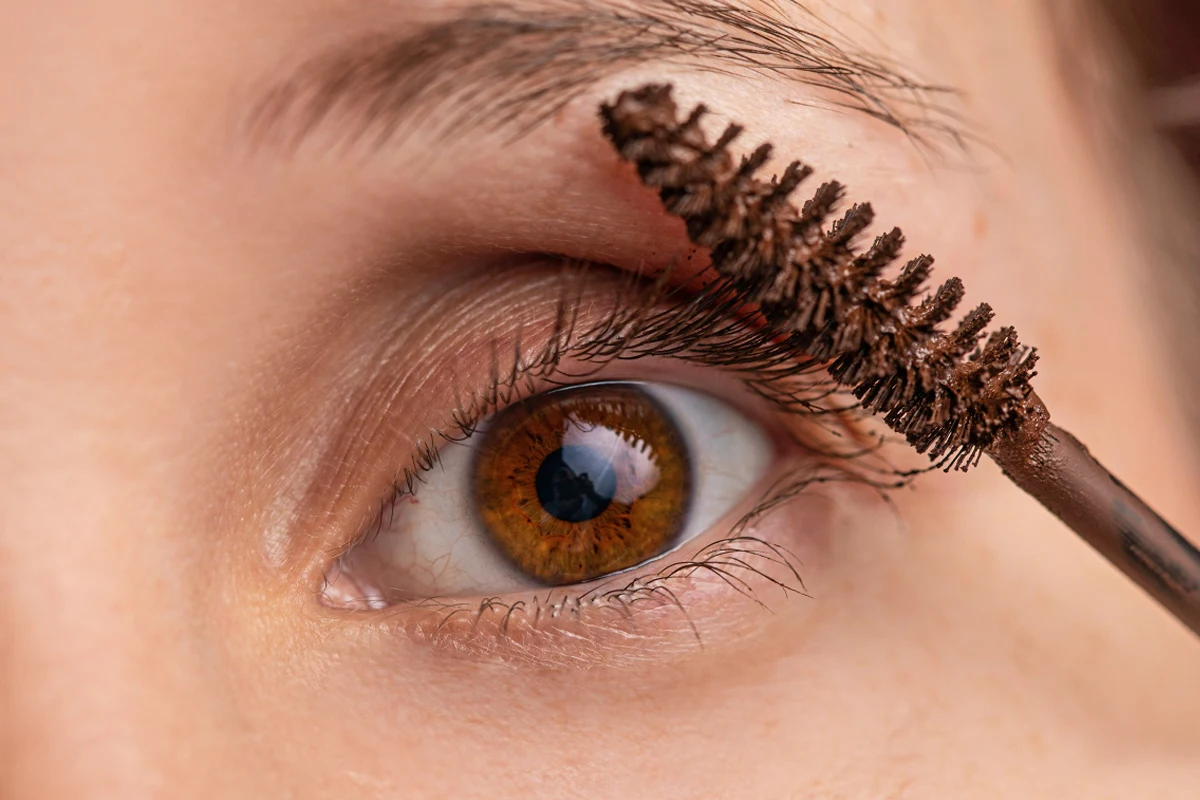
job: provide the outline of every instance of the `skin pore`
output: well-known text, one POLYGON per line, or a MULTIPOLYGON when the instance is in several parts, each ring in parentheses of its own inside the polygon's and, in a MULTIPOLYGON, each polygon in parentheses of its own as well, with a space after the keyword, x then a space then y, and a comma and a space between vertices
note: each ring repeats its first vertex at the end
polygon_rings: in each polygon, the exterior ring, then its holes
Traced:
MULTIPOLYGON (((581 650, 560 638, 508 659, 451 625, 441 638, 422 637, 405 614, 336 613, 319 602, 321 569, 354 537, 428 430, 444 425, 461 391, 485 384, 495 344, 537 334, 561 293, 555 266, 563 255, 651 274, 690 256, 682 231, 602 141, 595 109, 623 88, 669 79, 683 108, 699 102, 747 127, 742 147, 773 141, 779 163, 798 157, 876 208, 875 232, 902 226, 909 255, 936 254, 939 277, 963 277, 970 305, 985 299, 1043 355, 1036 389, 1064 424, 1181 531, 1200 531, 1195 462, 1134 213, 1065 87, 1041 3, 878 2, 747 5, 830 38, 842 52, 870 53, 946 93, 883 91, 907 130, 835 104, 850 99, 785 70, 744 69, 726 55, 657 53, 587 75, 573 100, 534 124, 439 125, 433 104, 388 136, 343 114, 305 115, 306 100, 263 106, 311 63, 384 32, 403 40, 463 9, 454 2, 120 0, 32 4, 4 12, 0 141, 0 557, 0 797, 1191 797, 1200 774, 1200 647, 1186 631, 991 467, 923 478, 886 506, 865 486, 832 487, 765 517, 758 532, 800 553, 807 597, 765 593, 766 611, 729 590, 699 593, 689 612, 703 639, 651 615, 616 646, 581 650)), ((737 382, 706 366, 626 363, 613 377, 677 382, 738 398, 737 382)), ((565 6, 518 1, 513 16, 565 6)))

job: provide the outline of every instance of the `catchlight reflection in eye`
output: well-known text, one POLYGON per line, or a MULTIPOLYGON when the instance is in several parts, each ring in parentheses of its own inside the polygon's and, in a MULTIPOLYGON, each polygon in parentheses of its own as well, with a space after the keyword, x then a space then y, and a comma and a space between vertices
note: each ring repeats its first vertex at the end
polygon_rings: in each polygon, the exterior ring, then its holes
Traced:
POLYGON ((670 549, 687 517, 693 492, 689 448, 668 412, 652 395, 633 384, 600 384, 551 392, 512 407, 492 422, 473 463, 473 499, 483 525, 501 551, 524 573, 546 584, 567 584, 581 582, 638 565, 670 549))
POLYGON ((648 382, 604 382, 571 387, 531 397, 495 415, 464 441, 443 447, 440 466, 429 471, 413 498, 403 498, 388 523, 370 542, 372 564, 363 564, 364 554, 352 554, 345 566, 358 576, 369 574, 372 594, 418 597, 484 595, 585 582, 644 564, 706 532, 744 500, 764 477, 774 451, 761 427, 725 402, 703 392, 648 382))

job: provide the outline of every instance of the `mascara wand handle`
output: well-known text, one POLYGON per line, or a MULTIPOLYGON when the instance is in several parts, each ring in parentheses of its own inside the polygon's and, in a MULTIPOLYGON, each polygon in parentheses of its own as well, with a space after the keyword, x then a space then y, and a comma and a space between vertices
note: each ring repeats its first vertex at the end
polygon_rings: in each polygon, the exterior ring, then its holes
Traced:
POLYGON ((987 452, 1009 478, 1058 517, 1102 555, 1143 588, 1196 634, 1200 636, 1200 551, 1092 457, 1086 447, 1069 433, 1047 423, 1035 448, 996 446, 987 452))

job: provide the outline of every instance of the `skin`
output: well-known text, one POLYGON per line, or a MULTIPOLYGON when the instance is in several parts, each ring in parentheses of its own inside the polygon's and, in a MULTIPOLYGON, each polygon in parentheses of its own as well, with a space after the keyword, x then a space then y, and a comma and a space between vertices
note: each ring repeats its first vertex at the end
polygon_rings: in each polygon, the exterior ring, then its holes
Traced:
MULTIPOLYGON (((927 159, 897 132, 865 118, 780 101, 811 96, 771 78, 644 66, 606 80, 498 159, 496 136, 452 153, 430 133, 374 154, 313 144, 291 154, 252 148, 238 137, 246 98, 343 33, 410 24, 414 3, 118 1, 28 4, 4 12, 0 108, 0 464, 0 796, 11 797, 1191 797, 1200 774, 1200 645, 1182 628, 987 464, 964 476, 929 475, 895 498, 900 520, 864 489, 827 489, 820 514, 802 503, 770 516, 761 530, 804 554, 810 598, 769 596, 770 614, 726 591, 697 596, 692 616, 705 633, 703 650, 656 616, 627 645, 580 662, 552 644, 525 659, 430 644, 399 616, 334 613, 318 603, 319 570, 377 504, 412 445, 453 406, 454 385, 487 377, 490 338, 513 333, 508 319, 545 311, 555 292, 534 264, 512 265, 512 253, 558 250, 623 267, 659 267, 686 250, 678 224, 663 216, 597 134, 596 103, 644 80, 672 78, 684 107, 701 99, 786 156, 799 156, 873 204, 881 224, 905 229, 910 252, 935 252, 941 278, 956 274, 1044 354, 1037 388, 1056 418, 1182 531, 1200 531, 1196 465, 1144 282, 1150 267, 1129 208, 1059 80, 1039 4, 917 0, 816 9, 848 34, 864 36, 931 82, 958 86, 975 129, 992 147, 975 150, 969 169, 927 159)), ((710 373, 694 366, 677 380, 697 384, 710 373)))

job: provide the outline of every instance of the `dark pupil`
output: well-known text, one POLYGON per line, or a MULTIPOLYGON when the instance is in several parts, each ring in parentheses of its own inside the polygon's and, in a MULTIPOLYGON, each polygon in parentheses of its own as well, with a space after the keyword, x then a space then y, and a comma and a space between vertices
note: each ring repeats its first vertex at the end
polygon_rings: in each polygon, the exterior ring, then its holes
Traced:
POLYGON ((609 505, 617 489, 617 477, 609 458, 589 447, 570 445, 559 449, 547 456, 540 466, 535 479, 538 498, 545 511, 563 521, 573 523, 585 522, 601 515, 609 505))

